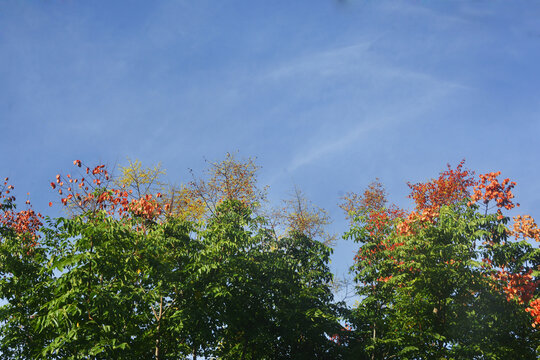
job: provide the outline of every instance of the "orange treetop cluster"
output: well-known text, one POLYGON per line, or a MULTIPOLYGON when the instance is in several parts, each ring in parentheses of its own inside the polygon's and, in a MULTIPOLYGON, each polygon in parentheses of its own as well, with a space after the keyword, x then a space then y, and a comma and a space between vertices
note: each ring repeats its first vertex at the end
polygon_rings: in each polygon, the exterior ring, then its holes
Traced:
POLYGON ((516 183, 511 181, 507 178, 500 184, 497 178, 502 172, 498 172, 492 172, 487 174, 483 174, 479 176, 481 180, 480 183, 475 186, 473 195, 471 197, 471 203, 481 200, 486 204, 488 204, 490 200, 495 200, 497 207, 501 208, 503 207, 509 210, 520 204, 514 204, 511 200, 514 196, 511 191, 515 187, 516 183))
POLYGON ((448 169, 440 174, 438 178, 424 183, 408 184, 412 191, 409 197, 415 201, 416 211, 429 210, 437 211, 441 206, 455 204, 470 196, 469 188, 477 183, 472 176, 475 173, 464 169, 463 170, 464 160, 458 164, 455 170, 448 165, 448 169))
POLYGON ((521 238, 525 239, 526 238, 535 239, 535 241, 540 242, 540 230, 534 220, 530 215, 525 215, 523 216, 519 215, 514 217, 513 231, 511 231, 511 235, 515 236, 517 238, 521 238))
POLYGON ((414 184, 408 183, 411 193, 409 196, 415 203, 415 211, 413 211, 397 225, 396 229, 399 235, 413 235, 413 223, 421 227, 426 225, 435 223, 441 206, 455 204, 469 197, 470 193, 469 189, 477 183, 472 176, 475 172, 463 169, 464 163, 463 159, 454 170, 448 164, 448 169, 440 174, 438 178, 427 182, 414 184))
POLYGON ((27 254, 32 253, 32 248, 37 245, 38 233, 42 225, 41 219, 44 217, 39 213, 36 213, 30 206, 30 201, 26 199, 26 204, 29 206, 27 210, 16 211, 13 202, 15 201, 15 197, 9 193, 14 189, 13 185, 8 184, 9 179, 6 177, 3 184, 0 188, 0 215, 0 227, 5 227, 12 230, 17 234, 24 237, 27 241, 27 254))
MULTIPOLYGON (((58 188, 58 195, 66 195, 61 198, 61 203, 65 206, 74 206, 81 212, 90 211, 105 210, 111 216, 116 215, 120 217, 131 216, 138 216, 150 220, 156 220, 163 212, 168 210, 168 205, 162 206, 156 199, 161 197, 160 192, 155 195, 147 194, 140 198, 136 199, 131 197, 132 191, 121 188, 106 188, 111 179, 104 165, 98 165, 91 170, 90 167, 86 167, 86 173, 92 181, 89 184, 85 177, 75 178, 68 174, 63 178, 59 173, 56 177, 56 183, 51 181, 51 187, 54 189, 58 188)), ((75 160, 74 165, 81 167, 83 163, 79 160, 75 160)), ((48 204, 52 207, 52 202, 48 204)))

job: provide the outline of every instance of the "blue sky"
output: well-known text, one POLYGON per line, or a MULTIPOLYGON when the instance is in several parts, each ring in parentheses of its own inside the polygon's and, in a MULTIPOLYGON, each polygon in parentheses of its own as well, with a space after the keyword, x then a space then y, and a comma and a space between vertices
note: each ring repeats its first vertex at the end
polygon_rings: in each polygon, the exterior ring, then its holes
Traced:
MULTIPOLYGON (((456 164, 465 157, 469 168, 482 172, 498 170, 518 183, 515 193, 522 205, 519 211, 540 219, 540 141, 540 1, 356 1, 352 0, 244 1, 0 1, 0 81, 1 177, 10 176, 20 196, 29 191, 35 208, 53 214, 60 210, 45 205, 56 198, 48 185, 57 173, 71 171, 74 158, 89 163, 126 164, 127 156, 149 165, 162 161, 172 182, 190 181, 188 168, 204 169, 204 159, 220 160, 226 152, 239 151, 240 157, 256 157, 261 167, 260 182, 270 185, 270 199, 276 202, 290 194, 296 183, 315 204, 327 209, 335 221, 330 230, 341 234, 348 226, 336 203, 346 191, 360 191, 377 176, 386 186, 393 202, 408 206, 406 181, 419 182, 435 176, 449 163, 456 164)), ((336 247, 332 266, 342 274, 351 263, 355 245, 341 240, 336 247)))

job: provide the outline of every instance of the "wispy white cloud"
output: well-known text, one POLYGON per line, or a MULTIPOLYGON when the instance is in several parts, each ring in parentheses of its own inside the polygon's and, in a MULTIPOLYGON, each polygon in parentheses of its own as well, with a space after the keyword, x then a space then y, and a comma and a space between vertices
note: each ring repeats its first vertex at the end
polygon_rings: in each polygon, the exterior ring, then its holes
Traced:
POLYGON ((295 81, 297 77, 310 78, 314 81, 324 82, 329 78, 334 78, 345 75, 354 75, 366 78, 376 79, 380 81, 394 81, 399 80, 421 82, 428 85, 458 88, 468 88, 462 84, 435 77, 426 71, 418 71, 401 66, 393 64, 387 55, 371 49, 378 40, 366 41, 313 53, 292 59, 279 65, 262 75, 261 80, 274 81, 295 81))
POLYGON ((442 99, 450 94, 454 87, 448 87, 442 86, 436 89, 431 88, 423 94, 418 96, 414 103, 409 106, 405 106, 401 103, 394 105, 389 105, 386 109, 376 110, 365 116, 367 118, 361 124, 342 130, 342 134, 328 138, 319 136, 317 141, 317 139, 310 141, 311 145, 306 148, 300 150, 292 157, 287 168, 287 172, 293 172, 302 167, 317 163, 326 157, 337 156, 341 153, 349 151, 351 147, 362 142, 368 143, 373 140, 372 135, 384 129, 400 126, 419 119, 425 113, 441 104, 442 99))
POLYGON ((359 139, 368 134, 375 129, 384 126, 384 121, 380 121, 378 122, 366 122, 339 137, 334 138, 319 145, 310 147, 310 148, 294 156, 287 168, 288 172, 293 172, 301 167, 315 162, 325 156, 339 152, 344 150, 359 139))
POLYGON ((346 126, 339 129, 339 133, 328 133, 324 130, 312 132, 311 137, 304 139, 303 143, 289 161, 286 172, 293 172, 301 167, 316 163, 324 157, 338 155, 363 139, 369 139, 371 133, 420 118, 422 114, 440 106, 443 99, 458 91, 470 89, 466 85, 440 78, 426 71, 420 71, 395 64, 382 54, 370 50, 373 42, 366 41, 360 43, 323 51, 294 59, 270 71, 265 78, 270 81, 293 83, 310 79, 312 91, 319 91, 337 78, 346 76, 359 81, 369 79, 367 86, 377 90, 378 95, 372 95, 373 104, 367 104, 362 119, 355 119, 346 126), (383 103, 385 107, 376 107, 383 103), (380 99, 386 95, 387 99, 380 99))
POLYGON ((372 44, 372 41, 366 41, 331 49, 325 50, 320 52, 312 53, 290 60, 284 64, 280 65, 263 75, 263 79, 277 81, 304 74, 308 75, 329 76, 335 76, 344 74, 362 66, 366 56, 372 44))

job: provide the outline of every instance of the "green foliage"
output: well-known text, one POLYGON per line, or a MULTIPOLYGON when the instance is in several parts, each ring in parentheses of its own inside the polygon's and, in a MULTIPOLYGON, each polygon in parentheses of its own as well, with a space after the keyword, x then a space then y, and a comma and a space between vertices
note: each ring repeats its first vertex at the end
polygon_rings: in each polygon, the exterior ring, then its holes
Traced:
POLYGON ((262 226, 264 219, 252 217, 249 209, 238 201, 227 201, 219 207, 217 212, 202 235, 206 245, 203 255, 211 266, 208 270, 215 285, 216 302, 219 309, 218 318, 221 326, 217 331, 217 346, 214 355, 220 358, 242 359, 253 359, 322 358, 336 351, 334 342, 329 341, 328 332, 338 328, 336 308, 332 303, 333 298, 329 285, 332 276, 328 267, 330 249, 321 243, 312 240, 300 234, 278 240, 262 226))
POLYGON ((530 216, 516 217, 512 231, 508 227, 511 220, 500 212, 489 213, 488 202, 497 197, 497 206, 510 209, 514 183, 497 181, 498 172, 485 175, 471 198, 469 188, 475 183, 462 167, 442 173, 438 180, 411 185, 417 208, 410 214, 393 206, 386 208, 385 188, 376 181, 361 196, 349 194, 343 207, 353 220, 346 236, 360 244, 353 268, 359 301, 352 309, 334 301, 331 289, 332 275, 328 266, 332 249, 325 244, 323 227, 330 221, 321 209, 314 208, 298 193, 281 216, 287 221, 287 235, 276 236, 273 217, 257 216, 261 195, 255 184, 255 164, 237 162, 229 155, 224 162, 212 164, 213 177, 167 196, 148 193, 153 185, 159 185, 160 168, 143 170, 137 161, 126 168, 120 182, 136 191, 108 188, 113 181, 101 165, 86 171, 91 180, 57 176, 52 188, 57 188, 64 205, 79 204, 78 211, 68 218, 47 218, 44 227, 40 215, 28 210, 17 212, 8 179, 0 189, 0 306, 0 358, 13 359, 239 359, 535 359, 538 355, 539 332, 532 325, 540 324, 540 301, 538 297, 540 250, 528 240, 540 237, 540 231, 530 216), (482 208, 473 201, 483 201, 482 208), (205 204, 211 211, 201 211, 205 204))
POLYGON ((322 358, 336 351, 334 343, 329 340, 328 332, 338 328, 336 309, 329 286, 331 274, 328 268, 330 249, 324 245, 300 235, 278 241, 264 227, 264 219, 253 217, 248 207, 237 201, 227 201, 218 207, 216 214, 204 227, 174 218, 158 223, 139 217, 116 218, 103 211, 90 212, 70 218, 48 219, 47 226, 41 229, 42 239, 30 256, 21 250, 21 238, 6 228, 2 228, 0 248, 1 297, 7 300, 0 313, 3 323, 0 341, 2 356, 11 359, 148 359, 175 359, 200 356, 228 359, 322 358))
POLYGON ((504 264, 509 268, 517 271, 538 265, 537 261, 531 265, 531 254, 536 252, 528 242, 510 242, 505 225, 509 218, 499 218, 498 214, 480 214, 476 205, 468 207, 465 201, 454 205, 441 207, 436 222, 416 224, 412 234, 402 235, 394 229, 399 220, 384 222, 380 233, 373 234, 367 216, 357 218, 355 224, 347 235, 362 245, 354 268, 361 298, 352 320, 356 328, 356 347, 350 346, 359 355, 369 358, 432 359, 505 359, 509 358, 532 359, 537 358, 538 331, 531 326, 532 319, 517 301, 508 301, 498 282, 494 280, 498 268, 504 264), (493 259, 490 265, 481 259, 493 259), (385 241, 389 246, 380 246, 385 241))

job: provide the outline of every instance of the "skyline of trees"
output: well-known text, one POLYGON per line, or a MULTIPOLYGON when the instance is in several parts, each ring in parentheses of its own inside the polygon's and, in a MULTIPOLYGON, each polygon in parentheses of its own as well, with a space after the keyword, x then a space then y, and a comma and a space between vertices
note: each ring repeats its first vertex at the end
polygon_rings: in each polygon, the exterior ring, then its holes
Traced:
POLYGON ((207 171, 186 184, 174 186, 163 181, 163 167, 145 168, 137 159, 111 175, 104 165, 88 166, 76 159, 73 163, 80 174, 58 174, 51 183, 67 213, 65 217, 49 218, 33 211, 29 202, 19 211, 8 178, 0 189, 1 210, 0 225, 0 297, 6 301, 0 309, 0 354, 7 359, 42 358, 152 358, 289 359, 384 358, 409 359, 455 358, 502 359, 512 356, 535 359, 539 350, 540 301, 539 297, 540 231, 530 215, 507 216, 504 212, 515 207, 512 190, 516 184, 494 172, 476 176, 461 163, 427 182, 409 185, 415 207, 411 211, 389 204, 384 186, 377 178, 360 194, 348 193, 340 204, 351 224, 344 236, 359 245, 352 270, 357 302, 353 307, 335 299, 329 261, 334 237, 325 230, 331 219, 324 210, 312 204, 299 189, 281 204, 268 204, 266 190, 257 184, 257 166, 253 159, 239 160, 229 153, 222 162, 210 162, 207 171))

